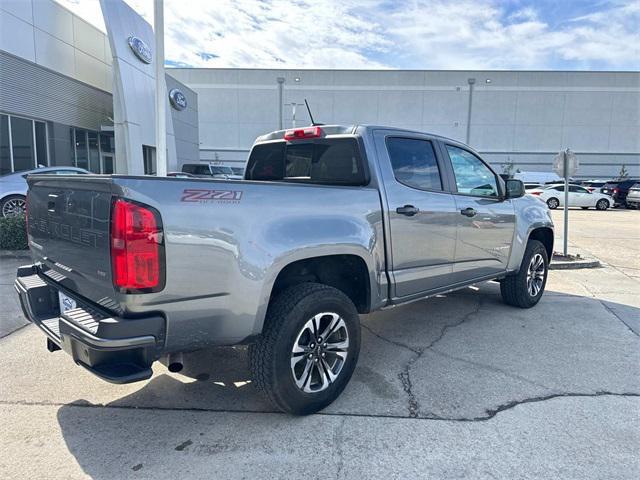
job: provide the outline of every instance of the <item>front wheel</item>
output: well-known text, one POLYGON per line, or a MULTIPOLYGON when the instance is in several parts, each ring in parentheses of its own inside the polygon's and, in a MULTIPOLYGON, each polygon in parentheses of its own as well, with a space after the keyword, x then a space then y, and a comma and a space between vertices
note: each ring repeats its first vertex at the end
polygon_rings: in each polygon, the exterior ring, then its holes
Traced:
POLYGON ((607 210, 610 206, 610 205, 609 201, 605 199, 600 199, 596 204, 596 209, 599 210, 607 210))
POLYGON ((504 278, 500 284, 502 297, 504 302, 510 305, 522 308, 530 308, 537 304, 542 296, 546 285, 549 261, 546 249, 542 243, 536 240, 529 240, 518 273, 504 278))
POLYGON ((559 205, 559 200, 556 198, 551 198, 547 200, 547 204, 550 209, 556 209, 559 205))
POLYGON ((350 379, 357 363, 360 346, 360 326, 358 314, 352 301, 341 291, 325 285, 314 283, 303 283, 289 288, 280 293, 269 306, 261 338, 250 347, 250 361, 254 382, 276 408, 285 412, 301 415, 315 413, 332 403, 341 393, 350 379))

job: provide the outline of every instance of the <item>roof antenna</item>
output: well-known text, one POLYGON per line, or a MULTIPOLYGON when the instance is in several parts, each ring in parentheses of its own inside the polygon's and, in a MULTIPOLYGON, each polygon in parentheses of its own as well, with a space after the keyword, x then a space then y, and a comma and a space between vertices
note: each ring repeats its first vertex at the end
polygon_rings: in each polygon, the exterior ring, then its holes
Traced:
POLYGON ((313 118, 309 105, 305 97, 304 101, 310 118, 312 127, 313 126, 321 126, 324 124, 320 123, 316 123, 313 118))

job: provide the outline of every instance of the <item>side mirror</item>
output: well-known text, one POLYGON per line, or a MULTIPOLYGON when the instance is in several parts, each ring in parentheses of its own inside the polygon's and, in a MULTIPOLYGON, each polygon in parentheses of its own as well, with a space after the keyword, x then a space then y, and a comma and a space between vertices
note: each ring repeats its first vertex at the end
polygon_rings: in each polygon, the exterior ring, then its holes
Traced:
POLYGON ((525 189, 524 185, 522 181, 517 179, 508 179, 505 183, 506 191, 505 198, 508 199, 515 198, 519 198, 525 195, 525 189))

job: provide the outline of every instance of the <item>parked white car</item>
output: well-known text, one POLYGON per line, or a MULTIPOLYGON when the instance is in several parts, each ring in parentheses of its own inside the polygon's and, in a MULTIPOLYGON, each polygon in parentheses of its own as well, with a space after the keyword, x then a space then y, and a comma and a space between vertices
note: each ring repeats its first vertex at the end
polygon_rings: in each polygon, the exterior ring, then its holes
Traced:
MULTIPOLYGON (((611 207, 614 203, 612 198, 607 195, 590 191, 579 185, 569 184, 568 207, 580 207, 584 209, 593 208, 600 210, 605 210, 611 207)), ((531 190, 527 192, 537 197, 546 203, 550 209, 555 209, 564 205, 565 192, 564 191, 564 184, 555 184, 548 187, 531 190)))
POLYGON ((75 174, 89 174, 90 172, 84 169, 68 166, 59 166, 57 167, 44 167, 36 169, 18 172, 0 176, 0 217, 10 217, 24 214, 26 203, 26 196, 28 188, 26 180, 26 176, 30 174, 58 174, 62 175, 75 174))

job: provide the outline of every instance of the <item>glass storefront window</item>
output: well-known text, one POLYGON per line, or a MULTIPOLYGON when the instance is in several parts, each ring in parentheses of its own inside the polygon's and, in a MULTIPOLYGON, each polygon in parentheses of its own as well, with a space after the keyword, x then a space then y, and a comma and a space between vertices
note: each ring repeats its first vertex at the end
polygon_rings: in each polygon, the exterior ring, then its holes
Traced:
POLYGON ((103 172, 101 173, 108 174, 113 174, 114 172, 113 157, 112 155, 104 155, 103 158, 103 172))
POLYGON ((12 172, 10 149, 9 137, 8 116, 4 115, 0 115, 0 176, 12 172))
POLYGON ((75 129, 75 145, 76 165, 77 167, 89 170, 89 163, 87 143, 87 131, 79 129, 75 129))
POLYGON ((11 133, 13 160, 14 171, 19 171, 35 168, 34 133, 33 128, 33 121, 18 117, 11 117, 11 133))
POLYGON ((100 145, 102 153, 114 153, 114 138, 113 134, 103 133, 100 136, 100 145))
POLYGON ((98 140, 98 133, 94 132, 88 132, 89 159, 89 171, 96 173, 100 173, 100 156, 98 140))
POLYGON ((0 175, 47 166, 75 166, 96 173, 113 173, 115 165, 114 155, 115 151, 113 133, 92 131, 52 122, 47 122, 6 114, 0 114, 0 175))
POLYGON ((37 157, 37 164, 40 166, 45 166, 49 165, 48 158, 47 138, 46 125, 44 122, 40 122, 36 121, 35 124, 36 153, 37 157))

